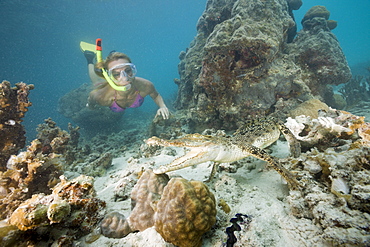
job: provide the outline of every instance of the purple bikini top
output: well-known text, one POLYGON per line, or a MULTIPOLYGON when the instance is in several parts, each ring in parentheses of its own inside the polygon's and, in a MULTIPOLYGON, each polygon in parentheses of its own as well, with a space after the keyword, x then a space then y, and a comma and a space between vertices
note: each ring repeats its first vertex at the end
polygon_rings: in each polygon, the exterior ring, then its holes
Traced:
POLYGON ((123 108, 118 105, 116 101, 116 97, 112 104, 109 108, 114 112, 120 113, 118 112, 124 112, 126 108, 135 108, 139 107, 143 104, 144 100, 144 98, 138 93, 135 99, 135 100, 132 105, 128 106, 130 107, 123 108))

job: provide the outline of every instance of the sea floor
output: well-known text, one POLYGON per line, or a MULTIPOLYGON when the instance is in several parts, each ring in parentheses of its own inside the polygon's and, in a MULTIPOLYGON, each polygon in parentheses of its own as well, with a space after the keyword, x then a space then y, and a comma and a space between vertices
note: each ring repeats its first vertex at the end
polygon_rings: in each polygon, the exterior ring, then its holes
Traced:
MULTIPOLYGON (((225 232, 226 228, 232 224, 228 221, 238 213, 250 216, 250 223, 242 225, 242 231, 235 233, 239 241, 233 246, 326 246, 316 235, 321 231, 311 220, 297 218, 291 214, 289 205, 286 199, 290 192, 286 183, 275 170, 266 168, 266 162, 253 158, 245 159, 243 166, 237 169, 236 173, 221 172, 207 185, 215 196, 217 203, 222 199, 230 206, 231 212, 227 214, 218 206, 217 221, 215 227, 209 232, 204 235, 202 246, 226 246, 227 236, 225 232)), ((135 152, 128 152, 123 156, 113 160, 113 166, 104 177, 96 178, 95 187, 97 191, 97 197, 107 202, 107 213, 117 211, 127 216, 131 213, 131 203, 129 198, 122 201, 116 201, 118 190, 123 188, 122 184, 126 185, 128 177, 143 167, 147 168, 169 163, 175 156, 163 154, 153 157, 136 159, 131 157, 135 152)), ((102 236, 97 240, 89 244, 82 238, 77 246, 154 246, 174 246, 163 241, 160 235, 153 229, 148 229, 142 232, 133 233, 121 239, 113 239, 102 236)), ((205 163, 194 167, 186 168, 169 173, 170 176, 180 176, 190 180, 206 180, 210 173, 210 164, 205 163)), ((282 157, 287 156, 289 152, 287 142, 279 141, 271 148, 273 156, 282 157)), ((171 148, 171 154, 175 149, 177 156, 182 154, 183 150, 179 148, 171 148)), ((169 152, 165 150, 161 153, 169 152)))
MULTIPOLYGON (((233 246, 282 246, 286 247, 307 246, 337 246, 332 241, 325 238, 325 236, 338 236, 344 232, 325 232, 317 220, 306 217, 296 217, 292 211, 292 201, 296 192, 290 191, 285 181, 274 169, 266 167, 266 162, 253 158, 247 158, 239 162, 238 167, 226 166, 222 167, 213 180, 206 183, 216 199, 216 205, 223 199, 231 209, 230 213, 225 212, 221 206, 217 206, 217 220, 215 226, 203 236, 203 247, 218 246, 225 246, 228 237, 224 230, 231 225, 230 220, 238 213, 248 216, 244 222, 240 222, 241 230, 235 232, 238 241, 233 246)), ((106 213, 119 212, 128 217, 131 212, 130 192, 136 181, 135 175, 144 169, 156 167, 170 163, 176 157, 183 155, 185 150, 181 148, 165 148, 155 155, 148 157, 137 155, 140 147, 136 146, 124 152, 122 156, 113 160, 113 164, 104 177, 96 177, 95 182, 95 188, 97 192, 97 197, 107 202, 106 213)), ((143 246, 147 247, 156 246, 175 246, 165 242, 159 234, 152 227, 142 232, 132 233, 121 239, 108 238, 97 233, 93 233, 75 242, 76 246, 96 247, 107 246, 143 246)), ((193 167, 186 168, 168 173, 169 177, 180 176, 189 180, 205 181, 210 174, 211 166, 210 162, 193 167)), ((284 158, 289 156, 289 149, 286 141, 279 140, 267 150, 275 157, 284 158)), ((356 110, 356 114, 366 116, 366 121, 370 120, 370 111, 365 108, 356 110)), ((358 241, 370 244, 370 232, 358 236, 358 241)), ((331 218, 342 217, 336 210, 328 212, 331 218)), ((352 246, 345 244, 341 246, 352 246)))

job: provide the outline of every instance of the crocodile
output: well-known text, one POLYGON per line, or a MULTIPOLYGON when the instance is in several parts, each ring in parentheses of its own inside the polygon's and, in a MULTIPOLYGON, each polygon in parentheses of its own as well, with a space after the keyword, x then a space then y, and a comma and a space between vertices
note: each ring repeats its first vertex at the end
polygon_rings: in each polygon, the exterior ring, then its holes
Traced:
POLYGON ((242 126, 231 136, 216 136, 196 134, 188 134, 180 138, 169 140, 161 139, 154 136, 146 140, 147 145, 153 145, 183 147, 191 148, 185 155, 175 159, 170 164, 161 166, 153 170, 155 174, 160 174, 211 161, 213 161, 211 174, 208 180, 212 179, 220 163, 228 163, 240 160, 249 156, 252 156, 267 162, 285 179, 292 188, 299 188, 301 185, 289 171, 279 163, 278 159, 270 155, 263 149, 269 146, 276 141, 282 133, 287 141, 290 148, 291 156, 298 157, 301 151, 299 142, 281 120, 273 117, 260 118, 262 119, 249 120, 242 126))

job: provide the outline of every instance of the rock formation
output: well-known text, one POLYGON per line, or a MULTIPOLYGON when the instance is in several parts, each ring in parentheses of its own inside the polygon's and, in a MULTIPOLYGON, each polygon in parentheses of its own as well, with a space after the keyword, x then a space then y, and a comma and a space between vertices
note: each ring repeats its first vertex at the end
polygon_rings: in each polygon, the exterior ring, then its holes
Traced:
POLYGON ((28 85, 22 82, 17 83, 15 87, 11 87, 10 82, 4 80, 0 85, 0 171, 6 171, 6 163, 11 155, 15 154, 25 146, 25 142, 26 140, 24 127, 21 125, 22 119, 28 107, 32 105, 28 98, 29 93, 34 87, 32 84, 28 85))
POLYGON ((191 131, 201 131, 206 128, 227 129, 235 129, 244 121, 254 117, 267 115, 276 111, 275 107, 278 102, 286 108, 293 107, 299 103, 313 98, 317 98, 329 104, 333 101, 333 92, 330 85, 336 85, 347 82, 351 76, 350 70, 337 40, 328 26, 328 10, 325 16, 310 14, 304 21, 304 29, 299 32, 293 40, 295 23, 292 11, 300 7, 300 1, 273 0, 267 1, 258 0, 254 1, 240 0, 208 0, 206 9, 200 18, 197 25, 198 33, 186 52, 181 52, 179 68, 180 78, 175 80, 179 87, 175 106, 188 120, 191 131))

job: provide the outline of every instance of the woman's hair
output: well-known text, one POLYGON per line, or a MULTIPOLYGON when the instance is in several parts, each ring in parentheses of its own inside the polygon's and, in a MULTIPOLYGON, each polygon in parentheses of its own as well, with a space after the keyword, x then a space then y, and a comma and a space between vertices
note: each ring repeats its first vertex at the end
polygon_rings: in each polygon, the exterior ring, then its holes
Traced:
POLYGON ((131 63, 131 60, 126 54, 113 51, 115 52, 111 52, 104 61, 97 63, 94 66, 95 73, 100 77, 104 78, 102 71, 103 68, 107 70, 108 70, 108 64, 113 61, 120 59, 124 59, 128 60, 129 63, 131 63))

